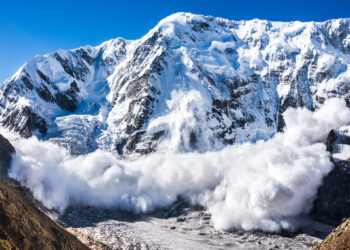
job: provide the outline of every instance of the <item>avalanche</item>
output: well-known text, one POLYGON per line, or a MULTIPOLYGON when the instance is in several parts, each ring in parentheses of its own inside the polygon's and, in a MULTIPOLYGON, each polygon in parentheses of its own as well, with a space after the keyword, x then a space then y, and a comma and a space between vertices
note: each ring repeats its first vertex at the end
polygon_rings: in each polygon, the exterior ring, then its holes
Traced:
MULTIPOLYGON (((261 229, 266 231, 295 230, 298 226, 298 216, 307 213, 322 179, 332 168, 328 153, 323 143, 330 129, 339 127, 350 122, 350 112, 343 100, 331 99, 314 113, 306 109, 288 109, 284 114, 286 129, 284 133, 277 133, 271 140, 230 146, 216 152, 196 153, 171 153, 172 144, 178 142, 172 138, 168 137, 169 153, 159 152, 134 160, 119 160, 111 153, 99 150, 86 155, 72 156, 64 149, 52 143, 40 141, 34 137, 27 139, 14 138, 10 141, 16 148, 17 152, 13 160, 10 176, 31 190, 35 198, 50 208, 56 208, 62 211, 69 205, 80 204, 124 209, 136 212, 147 212, 155 208, 169 205, 182 195, 192 202, 204 205, 212 215, 212 219, 216 229, 229 229, 233 227, 240 227, 244 229, 261 229)), ((171 128, 177 132, 178 126, 171 128)))

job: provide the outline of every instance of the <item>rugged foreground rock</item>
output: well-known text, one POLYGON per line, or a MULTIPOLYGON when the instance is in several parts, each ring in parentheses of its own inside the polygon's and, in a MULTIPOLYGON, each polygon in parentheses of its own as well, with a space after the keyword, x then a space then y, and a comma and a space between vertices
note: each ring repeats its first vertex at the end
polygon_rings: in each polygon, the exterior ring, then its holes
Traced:
POLYGON ((11 153, 15 152, 12 146, 4 137, 0 135, 0 169, 2 177, 0 175, 0 249, 75 249, 88 249, 85 245, 80 242, 77 238, 65 230, 37 208, 36 204, 28 195, 26 190, 22 187, 9 184, 2 179, 7 176, 7 172, 11 158, 11 153))
POLYGON ((350 219, 348 219, 338 227, 335 229, 333 231, 327 238, 314 248, 314 250, 343 250, 350 249, 350 219))
POLYGON ((88 249, 85 245, 80 242, 77 238, 65 230, 37 208, 34 202, 27 196, 26 192, 23 188, 12 186, 0 179, 0 249, 88 249))

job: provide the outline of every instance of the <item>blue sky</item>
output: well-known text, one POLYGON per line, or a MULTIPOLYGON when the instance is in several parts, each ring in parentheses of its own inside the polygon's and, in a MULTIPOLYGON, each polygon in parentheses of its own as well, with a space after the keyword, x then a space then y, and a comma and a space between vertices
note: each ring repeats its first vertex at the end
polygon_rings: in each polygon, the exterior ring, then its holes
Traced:
POLYGON ((133 0, 123 1, 101 0, 97 1, 83 0, 51 0, 41 1, 37 0, 25 1, 5 0, 0 2, 0 82, 11 76, 22 65, 37 54, 43 54, 54 51, 60 48, 69 49, 89 44, 97 45, 106 40, 117 37, 123 37, 129 39, 137 39, 145 34, 163 18, 173 13, 182 11, 223 17, 234 20, 251 19, 255 18, 282 21, 298 20, 303 21, 321 21, 333 18, 350 17, 350 0, 294 0, 266 1, 242 0, 238 1, 232 0, 178 0, 174 1, 168 0, 139 1, 133 0))

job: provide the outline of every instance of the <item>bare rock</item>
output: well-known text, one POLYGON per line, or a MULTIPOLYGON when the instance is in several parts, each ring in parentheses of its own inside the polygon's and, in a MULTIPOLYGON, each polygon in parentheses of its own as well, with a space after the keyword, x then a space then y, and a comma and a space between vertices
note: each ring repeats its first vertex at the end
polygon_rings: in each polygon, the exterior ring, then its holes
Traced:
POLYGON ((337 250, 350 249, 350 220, 348 219, 338 227, 335 229, 333 231, 327 238, 315 247, 314 246, 313 250, 337 250))
POLYGON ((1 135, 0 136, 0 177, 7 178, 8 174, 8 169, 10 168, 11 154, 13 154, 15 151, 14 147, 12 146, 8 140, 1 135))

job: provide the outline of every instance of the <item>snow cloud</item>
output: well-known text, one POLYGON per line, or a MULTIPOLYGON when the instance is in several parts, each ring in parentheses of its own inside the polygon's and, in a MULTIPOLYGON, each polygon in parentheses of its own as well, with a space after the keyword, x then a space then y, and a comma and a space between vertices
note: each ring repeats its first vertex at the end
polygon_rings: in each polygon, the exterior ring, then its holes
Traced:
MULTIPOLYGON (((324 142, 329 131, 350 122, 350 113, 343 100, 333 99, 326 102, 323 107, 314 112, 304 109, 289 109, 284 114, 286 129, 284 133, 278 133, 269 140, 230 146, 216 152, 194 153, 181 153, 161 151, 135 160, 118 160, 112 153, 99 151, 80 156, 72 156, 64 149, 52 143, 40 141, 34 137, 27 139, 14 138, 10 139, 17 150, 13 160, 10 176, 16 179, 31 190, 35 198, 41 201, 48 207, 63 210, 69 205, 79 204, 120 208, 138 212, 146 212, 155 208, 170 205, 180 194, 193 202, 206 206, 212 216, 213 223, 217 229, 228 229, 234 227, 240 227, 244 229, 261 229, 266 231, 293 230, 296 226, 295 221, 301 214, 306 213, 322 179, 333 168, 324 142)), ((196 96, 192 92, 186 105, 191 106, 196 96)), ((187 128, 193 129, 194 124, 190 118, 186 116, 189 122, 187 128)), ((162 126, 162 119, 153 123, 154 127, 162 126)), ((174 106, 174 112, 181 112, 182 106, 174 106)), ((181 123, 174 123, 172 128, 178 130, 181 123)), ((179 142, 169 138, 169 144, 179 142)), ((176 135, 178 131, 169 131, 176 135)))

